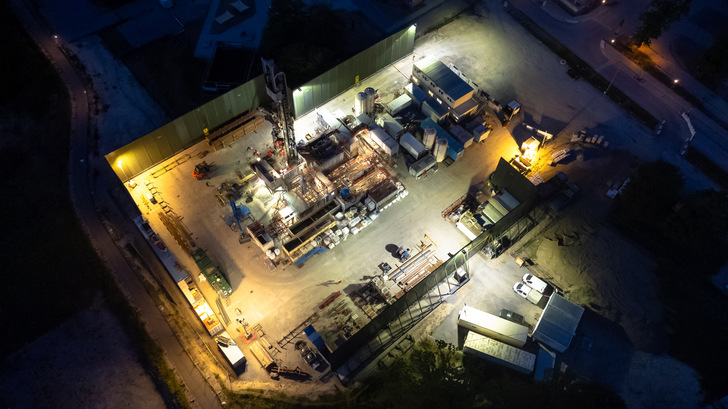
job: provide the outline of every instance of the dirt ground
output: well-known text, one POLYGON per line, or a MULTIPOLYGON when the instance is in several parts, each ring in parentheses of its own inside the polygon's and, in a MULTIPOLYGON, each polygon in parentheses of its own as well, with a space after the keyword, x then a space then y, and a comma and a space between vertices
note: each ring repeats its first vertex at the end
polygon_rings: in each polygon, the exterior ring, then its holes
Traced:
POLYGON ((2 362, 4 376, 0 377, 0 404, 6 407, 29 408, 33 407, 76 408, 83 407, 106 408, 166 408, 152 381, 136 358, 137 354, 116 317, 99 300, 92 306, 78 313, 71 319, 56 329, 46 334, 2 362))
POLYGON ((677 408, 697 408, 701 402, 699 377, 693 369, 668 355, 669 347, 667 330, 664 320, 664 307, 660 300, 656 279, 654 275, 656 264, 641 251, 638 244, 629 241, 608 225, 605 219, 611 200, 606 196, 607 184, 626 176, 637 164, 630 153, 617 151, 594 162, 576 161, 561 169, 583 188, 578 200, 564 210, 553 220, 542 224, 515 248, 511 255, 530 259, 534 264, 531 268, 561 289, 567 299, 584 306, 595 313, 585 315, 569 350, 562 360, 578 372, 617 391, 630 408, 664 407, 677 408))

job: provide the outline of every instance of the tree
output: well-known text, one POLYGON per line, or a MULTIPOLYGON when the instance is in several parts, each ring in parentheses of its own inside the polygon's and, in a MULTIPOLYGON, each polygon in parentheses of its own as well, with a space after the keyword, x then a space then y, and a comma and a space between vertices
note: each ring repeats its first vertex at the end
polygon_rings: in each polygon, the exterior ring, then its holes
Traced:
POLYGON ((681 202, 674 214, 664 228, 665 234, 670 239, 676 247, 692 250, 694 256, 713 258, 725 258, 725 245, 728 232, 728 197, 726 193, 713 190, 701 190, 690 195, 681 202))
POLYGON ((642 164, 625 187, 618 205, 621 212, 624 216, 632 221, 640 223, 652 228, 658 228, 660 223, 671 213, 674 205, 678 202, 684 182, 681 172, 673 165, 661 160, 642 164))
POLYGON ((650 45, 652 39, 657 39, 661 35, 663 31, 667 30, 672 23, 678 20, 689 12, 690 4, 692 0, 653 0, 648 10, 639 17, 643 24, 637 30, 634 36, 634 44, 638 47, 644 44, 650 45))
POLYGON ((294 87, 319 74, 336 62, 336 57, 344 51, 344 34, 343 25, 337 13, 328 4, 314 3, 308 5, 300 0, 273 0, 268 15, 268 21, 263 33, 260 49, 262 55, 266 58, 273 58, 280 69, 285 72, 289 86, 294 87))

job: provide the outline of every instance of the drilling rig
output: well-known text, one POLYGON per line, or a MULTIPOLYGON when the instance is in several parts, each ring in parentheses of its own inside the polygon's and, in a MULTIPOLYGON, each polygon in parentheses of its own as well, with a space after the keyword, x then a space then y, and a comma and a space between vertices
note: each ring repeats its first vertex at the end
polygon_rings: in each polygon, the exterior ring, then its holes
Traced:
POLYGON ((296 147, 296 143, 294 131, 294 123, 289 98, 289 92, 286 80, 285 74, 277 70, 276 66, 272 59, 262 59, 263 70, 267 93, 273 101, 277 111, 273 116, 274 127, 272 135, 275 143, 283 145, 283 149, 285 154, 287 167, 295 166, 299 161, 299 157, 296 147))

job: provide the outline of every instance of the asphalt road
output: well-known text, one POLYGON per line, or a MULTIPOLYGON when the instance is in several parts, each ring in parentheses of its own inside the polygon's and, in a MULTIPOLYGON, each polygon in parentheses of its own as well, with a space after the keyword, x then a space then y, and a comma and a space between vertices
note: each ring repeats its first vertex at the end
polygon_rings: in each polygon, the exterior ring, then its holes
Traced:
MULTIPOLYGON (((571 22, 562 21, 552 16, 530 0, 511 0, 514 5, 590 65, 607 79, 613 79, 613 86, 618 88, 658 119, 666 121, 660 137, 663 142, 661 146, 662 154, 675 155, 690 136, 687 124, 681 116, 681 112, 689 112, 692 124, 696 128, 697 134, 691 144, 721 167, 728 168, 728 132, 700 111, 692 108, 690 104, 678 96, 669 88, 643 72, 623 56, 608 45, 603 49, 600 45, 601 40, 610 40, 614 35, 613 29, 596 21, 575 19, 571 22)), ((625 13, 630 9, 623 7, 605 11, 605 13, 625 13)))
MULTIPOLYGON (((11 3, 16 14, 36 42, 57 69, 60 77, 67 86, 72 104, 71 137, 71 146, 69 158, 69 180, 71 198, 80 222, 89 236, 92 244, 111 270, 119 285, 139 312, 147 326, 147 330, 163 349, 187 388, 193 407, 212 408, 221 408, 220 401, 184 350, 166 320, 129 265, 97 214, 97 204, 89 182, 90 176, 93 169, 89 161, 89 100, 91 96, 85 88, 80 76, 70 63, 50 33, 24 1, 16 0, 11 3)), ((146 260, 150 263, 160 263, 157 258, 146 260)), ((102 158, 96 158, 105 166, 102 158)))

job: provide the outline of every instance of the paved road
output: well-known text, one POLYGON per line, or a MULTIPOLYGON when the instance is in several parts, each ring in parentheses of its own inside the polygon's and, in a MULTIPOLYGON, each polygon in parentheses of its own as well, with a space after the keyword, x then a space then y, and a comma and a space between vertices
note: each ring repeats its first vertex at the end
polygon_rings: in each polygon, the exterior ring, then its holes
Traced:
MULTIPOLYGON (((71 144, 69 159, 69 181, 71 197, 78 217, 93 245, 111 270, 120 286, 140 312, 151 336, 156 339, 179 374, 193 398, 193 407, 212 408, 221 407, 218 397, 209 386, 182 347, 171 328, 106 230, 96 211, 96 202, 89 183, 92 167, 89 161, 89 96, 80 77, 44 26, 23 1, 15 0, 11 4, 17 15, 32 37, 48 57, 57 69, 60 77, 67 86, 72 103, 71 144)), ((157 258, 146 260, 150 263, 159 263, 157 258)), ((105 167, 102 157, 96 159, 105 167)))
POLYGON ((676 154, 690 134, 686 123, 681 116, 681 112, 690 112, 692 124, 696 129, 697 135, 691 144, 721 167, 728 170, 728 132, 700 111, 692 109, 692 105, 676 95, 672 90, 645 73, 623 56, 615 51, 608 45, 604 49, 600 45, 601 40, 614 37, 614 29, 595 21, 579 18, 572 21, 564 21, 553 16, 530 0, 513 0, 510 2, 527 15, 606 78, 613 79, 613 86, 617 87, 658 119, 666 121, 661 137, 664 143, 661 147, 663 154, 676 154))

